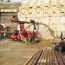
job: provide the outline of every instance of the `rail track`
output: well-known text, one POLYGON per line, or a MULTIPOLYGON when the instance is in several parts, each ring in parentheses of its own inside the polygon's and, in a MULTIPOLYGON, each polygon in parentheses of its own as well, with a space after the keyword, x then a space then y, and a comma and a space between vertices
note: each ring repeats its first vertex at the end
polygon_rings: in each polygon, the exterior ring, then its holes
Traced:
POLYGON ((46 49, 41 49, 36 52, 24 65, 65 65, 65 60, 61 53, 62 52, 58 52, 53 49, 45 48, 46 49))

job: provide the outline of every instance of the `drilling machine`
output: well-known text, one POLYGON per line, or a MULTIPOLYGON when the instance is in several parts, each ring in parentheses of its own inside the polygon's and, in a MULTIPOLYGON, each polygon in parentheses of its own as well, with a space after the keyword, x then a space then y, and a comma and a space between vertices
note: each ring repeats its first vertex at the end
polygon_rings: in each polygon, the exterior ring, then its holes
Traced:
POLYGON ((35 20, 30 20, 30 22, 24 21, 19 21, 17 17, 15 16, 14 15, 11 19, 12 24, 13 23, 17 23, 19 26, 20 30, 15 30, 10 37, 11 39, 16 40, 21 40, 26 43, 27 43, 27 41, 31 42, 32 43, 39 42, 41 39, 40 34, 37 30, 36 25, 37 27, 37 22, 36 24, 35 20), (33 31, 27 30, 26 29, 31 26, 32 25, 30 25, 25 28, 25 25, 23 24, 32 24, 33 26, 33 31))

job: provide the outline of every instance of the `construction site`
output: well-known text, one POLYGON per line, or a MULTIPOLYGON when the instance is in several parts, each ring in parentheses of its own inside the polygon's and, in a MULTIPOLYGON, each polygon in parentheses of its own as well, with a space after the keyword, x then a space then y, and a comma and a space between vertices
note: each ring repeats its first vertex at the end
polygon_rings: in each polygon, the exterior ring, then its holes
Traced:
POLYGON ((21 2, 12 2, 9 0, 0 0, 0 65, 65 65, 65 0, 21 0, 21 2))

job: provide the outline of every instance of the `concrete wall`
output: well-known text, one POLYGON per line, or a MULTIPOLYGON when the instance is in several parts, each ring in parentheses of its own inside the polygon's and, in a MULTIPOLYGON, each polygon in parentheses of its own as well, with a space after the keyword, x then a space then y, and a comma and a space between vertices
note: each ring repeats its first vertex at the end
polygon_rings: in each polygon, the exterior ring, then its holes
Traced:
POLYGON ((17 15, 18 9, 20 5, 20 3, 16 3, 6 2, 0 2, 0 23, 5 24, 9 26, 13 29, 16 29, 16 24, 14 23, 15 24, 11 23, 10 19, 13 15, 17 15))

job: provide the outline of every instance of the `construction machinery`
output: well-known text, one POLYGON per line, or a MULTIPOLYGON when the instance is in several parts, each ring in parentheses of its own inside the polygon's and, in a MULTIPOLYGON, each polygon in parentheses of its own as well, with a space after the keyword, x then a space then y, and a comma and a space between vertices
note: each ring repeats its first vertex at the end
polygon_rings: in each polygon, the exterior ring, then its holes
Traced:
MULTIPOLYGON (((65 52, 65 36, 62 34, 65 34, 61 32, 60 39, 59 38, 57 42, 52 42, 55 43, 55 50, 63 52, 65 52)), ((55 41, 56 41, 56 40, 55 39, 55 41)))
POLYGON ((38 24, 35 22, 35 20, 30 20, 30 22, 27 22, 27 21, 20 21, 18 19, 16 16, 14 16, 11 18, 11 21, 12 23, 17 23, 18 24, 18 30, 16 30, 12 33, 12 35, 10 36, 11 39, 13 39, 13 40, 22 40, 23 42, 27 43, 28 41, 32 43, 34 43, 40 41, 41 37, 40 37, 40 33, 38 32, 38 28, 37 27, 38 27, 38 24), (31 29, 27 30, 27 28, 29 28, 30 26, 33 25, 33 31, 30 30, 31 29), (25 27, 25 24, 27 24, 29 26, 25 27), (29 24, 29 25, 28 24, 29 24))
POLYGON ((4 37, 8 37, 8 34, 10 27, 4 24, 0 24, 0 40, 6 38, 4 37))

